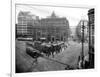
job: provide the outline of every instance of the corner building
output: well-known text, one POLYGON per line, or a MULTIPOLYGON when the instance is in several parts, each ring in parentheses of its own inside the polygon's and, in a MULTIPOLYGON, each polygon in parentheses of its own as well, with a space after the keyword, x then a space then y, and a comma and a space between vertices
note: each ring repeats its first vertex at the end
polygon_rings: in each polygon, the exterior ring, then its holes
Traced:
POLYGON ((39 40, 41 38, 46 38, 47 41, 53 41, 51 42, 56 41, 68 41, 69 31, 69 24, 68 20, 64 17, 61 18, 61 17, 56 16, 54 12, 51 14, 52 15, 46 18, 41 19, 39 22, 39 24, 35 24, 35 26, 33 26, 33 30, 34 34, 33 32, 34 36, 33 34, 34 39, 39 40))

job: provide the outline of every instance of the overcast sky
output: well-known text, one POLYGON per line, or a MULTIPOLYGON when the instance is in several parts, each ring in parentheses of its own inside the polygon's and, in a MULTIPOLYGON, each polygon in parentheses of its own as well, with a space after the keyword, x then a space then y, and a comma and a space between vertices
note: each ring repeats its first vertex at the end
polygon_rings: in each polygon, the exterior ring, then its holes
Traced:
MULTIPOLYGON (((44 6, 38 6, 34 5, 36 6, 30 5, 16 5, 16 19, 17 17, 19 12, 22 11, 30 11, 31 13, 32 14, 38 16, 40 17, 38 18, 46 18, 46 17, 51 15, 53 11, 54 11, 57 16, 62 17, 66 17, 67 18, 69 22, 69 26, 77 26, 79 22, 81 19, 85 19, 88 20, 88 15, 87 14, 89 9, 83 8, 78 8, 64 7, 58 7, 44 6)), ((17 18, 16 21, 17 23, 17 18)))

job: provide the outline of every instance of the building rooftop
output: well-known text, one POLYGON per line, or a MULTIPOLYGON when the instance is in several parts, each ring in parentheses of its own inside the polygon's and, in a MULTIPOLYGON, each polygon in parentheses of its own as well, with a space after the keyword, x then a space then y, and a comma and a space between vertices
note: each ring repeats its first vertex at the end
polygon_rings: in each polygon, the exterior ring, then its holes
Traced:
POLYGON ((88 11, 88 15, 93 14, 94 14, 94 8, 93 8, 88 11))

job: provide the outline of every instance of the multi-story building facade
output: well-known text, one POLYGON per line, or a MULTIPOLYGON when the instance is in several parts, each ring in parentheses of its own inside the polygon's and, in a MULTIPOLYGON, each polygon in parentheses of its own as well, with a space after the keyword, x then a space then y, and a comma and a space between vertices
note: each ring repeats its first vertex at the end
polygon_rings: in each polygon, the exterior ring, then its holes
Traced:
POLYGON ((68 40, 69 32, 69 23, 67 19, 65 17, 61 18, 56 16, 54 12, 53 11, 52 15, 46 18, 44 18, 37 22, 40 22, 38 23, 34 26, 33 27, 33 32, 34 30, 33 35, 34 33, 33 37, 35 40, 39 40, 41 38, 46 38, 47 41, 58 41, 56 40, 61 41, 67 41, 68 40))
POLYGON ((21 11, 20 13, 19 11, 18 18, 18 23, 16 25, 16 33, 17 37, 20 36, 25 36, 23 37, 27 36, 25 37, 29 36, 27 37, 32 36, 32 30, 33 32, 32 28, 34 28, 32 26, 34 25, 34 21, 33 17, 37 17, 35 16, 30 14, 30 12, 25 12, 21 11))
POLYGON ((89 23, 89 27, 90 39, 89 38, 90 42, 91 47, 94 47, 94 9, 90 9, 88 12, 89 23))
POLYGON ((54 12, 53 11, 52 15, 46 18, 39 19, 39 17, 37 16, 30 15, 30 13, 28 12, 20 12, 18 15, 18 24, 16 24, 16 35, 18 36, 22 36, 26 37, 24 36, 31 37, 29 36, 33 37, 34 40, 41 40, 39 39, 44 38, 48 41, 58 41, 56 40, 61 41, 66 41, 68 40, 69 32, 69 24, 68 20, 64 17, 60 17, 56 16, 54 12))
POLYGON ((88 12, 89 26, 89 58, 90 64, 90 68, 94 68, 94 9, 90 9, 88 12))

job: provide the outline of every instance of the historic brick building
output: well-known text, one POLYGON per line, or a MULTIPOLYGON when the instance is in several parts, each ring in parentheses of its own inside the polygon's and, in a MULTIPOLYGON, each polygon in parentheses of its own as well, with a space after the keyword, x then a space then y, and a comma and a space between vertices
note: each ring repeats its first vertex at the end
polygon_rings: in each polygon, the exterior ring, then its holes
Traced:
POLYGON ((88 12, 89 26, 89 58, 90 64, 90 68, 94 68, 94 25, 95 27, 94 22, 95 10, 94 9, 90 9, 88 12))
POLYGON ((21 12, 23 11, 19 12, 18 17, 18 23, 16 25, 16 33, 17 37, 21 36, 22 37, 33 37, 34 40, 40 40, 41 38, 45 38, 46 41, 58 41, 56 40, 61 41, 66 41, 68 40, 69 32, 69 24, 68 20, 64 17, 60 17, 56 16, 54 12, 53 11, 52 15, 46 18, 39 19, 39 17, 34 15, 32 15, 28 12, 21 12))
POLYGON ((90 9, 88 12, 89 24, 89 28, 90 38, 89 41, 90 39, 90 44, 93 48, 94 44, 94 9, 90 9))
POLYGON ((56 16, 54 12, 53 11, 52 15, 46 18, 44 18, 38 21, 40 23, 35 23, 35 26, 33 26, 33 38, 36 40, 41 40, 39 39, 44 38, 48 41, 58 41, 56 40, 61 41, 67 41, 68 40, 69 32, 69 24, 68 20, 64 17, 61 18, 56 16))

